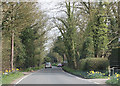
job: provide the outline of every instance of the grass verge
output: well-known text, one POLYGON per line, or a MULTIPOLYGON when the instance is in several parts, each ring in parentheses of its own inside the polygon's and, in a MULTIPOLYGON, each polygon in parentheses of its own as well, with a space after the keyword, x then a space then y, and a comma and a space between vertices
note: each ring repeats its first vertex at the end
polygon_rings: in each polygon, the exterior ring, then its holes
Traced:
POLYGON ((25 75, 21 72, 12 72, 14 73, 10 73, 6 75, 2 75, 2 84, 10 84, 11 83, 18 78, 22 77, 23 76, 25 75))
POLYGON ((112 86, 120 86, 120 77, 117 78, 114 74, 114 76, 111 76, 109 80, 106 81, 106 84, 108 84, 112 86))
POLYGON ((41 67, 32 67, 25 69, 20 72, 18 71, 9 73, 5 75, 6 74, 2 75, 2 84, 10 84, 15 80, 25 75, 21 72, 31 72, 42 69, 43 67, 44 69, 44 65, 39 66, 41 67))
POLYGON ((88 71, 75 70, 65 66, 61 68, 63 69, 63 70, 74 75, 87 79, 97 79, 95 78, 99 79, 97 78, 103 79, 107 79, 108 78, 107 74, 108 75, 106 71, 106 74, 105 72, 103 76, 103 73, 95 73, 94 71, 94 74, 90 73, 88 73, 88 71))

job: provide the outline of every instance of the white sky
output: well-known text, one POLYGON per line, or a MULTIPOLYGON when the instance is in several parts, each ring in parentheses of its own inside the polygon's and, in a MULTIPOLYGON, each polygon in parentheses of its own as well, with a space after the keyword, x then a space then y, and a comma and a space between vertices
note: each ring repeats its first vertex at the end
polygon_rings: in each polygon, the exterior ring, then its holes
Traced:
MULTIPOLYGON (((66 1, 64 0, 38 0, 38 1, 40 4, 42 10, 46 11, 47 14, 51 17, 52 17, 57 15, 57 11, 60 9, 54 9, 59 5, 57 4, 63 1, 66 1)), ((50 50, 49 49, 51 46, 53 42, 53 38, 54 39, 56 39, 56 37, 60 35, 59 30, 57 28, 53 28, 48 34, 49 37, 52 38, 51 40, 50 38, 46 44, 46 50, 50 50)))
POLYGON ((60 9, 55 9, 58 5, 59 3, 64 1, 66 0, 38 0, 39 3, 41 3, 41 8, 46 11, 47 11, 47 14, 51 16, 56 16, 57 10, 58 10, 60 9))

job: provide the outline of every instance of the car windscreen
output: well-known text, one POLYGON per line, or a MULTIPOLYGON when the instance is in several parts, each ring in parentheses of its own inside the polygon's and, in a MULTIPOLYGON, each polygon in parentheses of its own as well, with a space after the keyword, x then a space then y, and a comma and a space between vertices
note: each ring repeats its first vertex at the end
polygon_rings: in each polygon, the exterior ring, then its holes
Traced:
POLYGON ((46 65, 49 65, 51 63, 46 63, 46 65))

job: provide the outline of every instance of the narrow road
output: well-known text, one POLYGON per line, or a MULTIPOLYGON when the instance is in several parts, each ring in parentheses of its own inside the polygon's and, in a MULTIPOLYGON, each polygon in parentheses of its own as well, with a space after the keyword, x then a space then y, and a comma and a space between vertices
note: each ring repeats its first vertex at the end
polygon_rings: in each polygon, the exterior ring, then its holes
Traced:
POLYGON ((29 75, 23 79, 19 81, 20 82, 16 84, 96 84, 93 82, 88 81, 90 80, 80 78, 65 72, 60 68, 56 67, 51 68, 43 69, 29 75))

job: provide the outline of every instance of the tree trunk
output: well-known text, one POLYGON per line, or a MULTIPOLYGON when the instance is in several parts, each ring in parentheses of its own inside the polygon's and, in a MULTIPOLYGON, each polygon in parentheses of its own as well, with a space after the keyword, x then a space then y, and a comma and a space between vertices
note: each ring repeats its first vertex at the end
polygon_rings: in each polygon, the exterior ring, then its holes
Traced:
MULTIPOLYGON (((120 32, 120 1, 118 3, 118 32, 119 34, 120 32)), ((118 46, 120 47, 120 40, 118 46)), ((119 35, 118 41, 120 38, 120 34, 119 35)))
POLYGON ((97 58, 98 56, 98 47, 97 36, 93 36, 94 48, 94 57, 97 58))
POLYGON ((74 67, 76 70, 77 67, 76 58, 75 45, 74 41, 72 40, 73 52, 74 63, 74 67))
POLYGON ((118 3, 118 28, 119 32, 118 33, 120 32, 120 0, 118 3))
POLYGON ((13 68, 13 64, 14 52, 14 32, 12 32, 11 41, 11 71, 13 68))
POLYGON ((103 49, 102 58, 104 58, 105 53, 103 49))
POLYGON ((67 60, 66 55, 64 52, 64 57, 63 61, 66 61, 67 60))
POLYGON ((79 67, 79 63, 80 55, 79 51, 76 52, 77 54, 76 62, 77 66, 77 70, 79 67))

